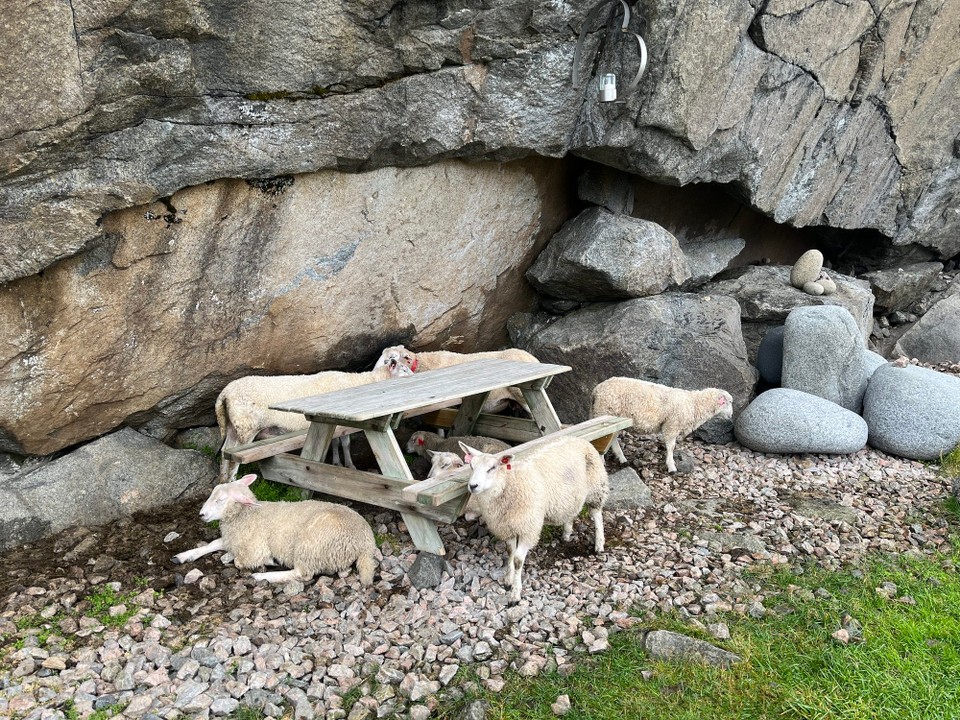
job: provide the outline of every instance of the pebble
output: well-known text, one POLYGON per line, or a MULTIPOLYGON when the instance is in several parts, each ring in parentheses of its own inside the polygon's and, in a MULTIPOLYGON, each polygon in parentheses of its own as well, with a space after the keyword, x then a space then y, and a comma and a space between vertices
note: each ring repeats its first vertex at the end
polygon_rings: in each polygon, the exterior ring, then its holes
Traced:
MULTIPOLYGON (((303 586, 284 588, 265 585, 214 559, 194 568, 156 568, 170 578, 162 594, 111 585, 124 600, 114 613, 139 612, 121 628, 106 627, 81 600, 110 581, 110 559, 125 557, 113 546, 99 563, 64 559, 62 571, 39 578, 26 553, 6 560, 20 564, 22 575, 0 599, 0 632, 22 642, 0 660, 0 713, 41 718, 39 708, 59 706, 68 697, 81 715, 125 705, 125 717, 229 717, 245 707, 265 717, 322 718, 431 717, 446 697, 463 700, 481 687, 500 693, 511 674, 533 677, 555 670, 565 677, 585 654, 608 652, 612 634, 626 628, 643 628, 649 614, 664 610, 686 616, 719 641, 730 638, 731 628, 717 614, 732 612, 761 617, 782 605, 743 574, 755 565, 803 564, 812 560, 831 569, 856 562, 872 551, 930 553, 947 546, 948 528, 939 509, 950 488, 933 466, 889 456, 868 448, 847 456, 775 456, 749 451, 735 443, 712 446, 692 439, 681 442, 694 467, 681 477, 663 472, 662 449, 654 438, 625 432, 624 449, 651 489, 650 507, 621 507, 603 512, 608 548, 601 556, 591 553, 592 529, 587 519, 576 522, 574 546, 547 540, 527 555, 522 603, 508 608, 508 590, 502 584, 505 547, 473 520, 440 527, 450 562, 438 587, 416 589, 405 575, 417 553, 396 514, 359 506, 379 534, 391 537, 372 588, 361 588, 354 572, 319 578, 303 586), (38 621, 51 629, 39 641, 38 621), (180 586, 173 577, 185 571, 180 586)), ((834 636, 837 642, 856 642, 863 631, 847 616, 834 636)), ((887 582, 876 593, 906 605, 914 600, 887 582)), ((94 530, 66 545, 97 553, 94 530)), ((569 698, 561 695, 551 707, 558 717, 570 710, 569 698)), ((484 705, 472 703, 463 712, 483 717, 484 705)), ((164 529, 163 541, 177 551, 175 534, 164 529)))

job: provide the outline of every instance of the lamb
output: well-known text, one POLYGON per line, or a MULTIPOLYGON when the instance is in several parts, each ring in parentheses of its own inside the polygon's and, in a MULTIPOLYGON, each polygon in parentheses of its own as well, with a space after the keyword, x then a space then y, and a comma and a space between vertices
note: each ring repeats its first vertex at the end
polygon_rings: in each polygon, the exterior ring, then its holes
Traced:
MULTIPOLYGON (((399 356, 401 362, 417 372, 423 372, 481 359, 498 359, 537 363, 538 359, 526 351, 516 348, 509 348, 502 350, 471 353, 460 353, 444 350, 415 353, 401 345, 385 348, 374 367, 378 367, 388 362, 389 358, 399 356)), ((527 404, 519 388, 507 388, 491 391, 481 410, 486 413, 495 413, 507 409, 512 401, 527 410, 527 404)))
POLYGON ((510 445, 498 439, 480 436, 468 436, 444 438, 435 433, 424 431, 417 431, 412 433, 407 443, 406 449, 408 453, 413 453, 425 457, 430 451, 453 452, 462 457, 462 452, 460 448, 460 440, 486 453, 497 453, 509 449, 510 445))
POLYGON ((249 487, 257 476, 250 474, 232 482, 216 485, 199 512, 205 522, 220 520, 221 537, 203 546, 180 553, 172 558, 175 564, 190 562, 212 552, 225 550, 233 554, 235 567, 242 569, 252 569, 276 562, 292 569, 254 573, 252 578, 271 582, 308 581, 318 573, 332 574, 356 565, 361 583, 366 587, 372 584, 379 551, 369 524, 355 511, 343 505, 312 500, 295 502, 258 502, 249 487))
MULTIPOLYGON (((304 416, 294 413, 269 409, 269 405, 282 401, 409 375, 413 373, 411 367, 403 362, 399 353, 391 353, 383 364, 372 371, 359 373, 327 371, 306 375, 262 376, 246 376, 228 383, 216 400, 215 409, 223 447, 231 447, 251 442, 258 437, 305 430, 310 426, 304 416)), ((235 479, 240 464, 236 462, 222 457, 219 482, 228 482, 235 479)), ((342 444, 345 464, 349 467, 354 467, 349 450, 349 435, 344 435, 342 444)), ((333 452, 334 465, 340 463, 335 446, 333 452)))
POLYGON ((452 474, 466 466, 463 458, 455 452, 427 450, 427 454, 431 461, 431 467, 427 477, 432 478, 452 474))
POLYGON ((588 507, 595 529, 595 549, 599 554, 604 548, 602 509, 610 491, 603 459, 590 442, 581 438, 565 437, 553 440, 519 458, 507 452, 496 455, 482 453, 462 443, 461 448, 471 469, 468 487, 489 530, 498 538, 505 541, 509 548, 506 582, 511 585, 511 605, 518 603, 521 595, 522 569, 527 553, 537 545, 544 523, 563 525, 563 540, 570 540, 574 520, 584 506, 588 507))
MULTIPOLYGON (((712 417, 719 416, 728 419, 732 417, 733 407, 731 394, 725 390, 713 388, 691 391, 627 377, 613 377, 598 384, 592 394, 592 417, 607 414, 632 418, 634 429, 641 433, 660 433, 666 450, 667 469, 671 474, 677 471, 674 455, 674 450, 677 440, 686 436, 712 417)), ((627 461, 617 440, 612 446, 615 454, 622 464, 627 461)))

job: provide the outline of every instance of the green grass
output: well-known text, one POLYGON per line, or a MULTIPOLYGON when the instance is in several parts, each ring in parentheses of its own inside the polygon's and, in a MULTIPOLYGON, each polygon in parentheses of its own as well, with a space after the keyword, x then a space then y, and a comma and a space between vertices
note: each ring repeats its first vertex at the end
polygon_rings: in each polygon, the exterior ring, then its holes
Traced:
POLYGON ((95 617, 104 625, 110 627, 121 627, 141 609, 133 603, 133 599, 139 594, 139 590, 120 594, 109 585, 104 585, 87 596, 86 600, 91 604, 87 614, 91 617, 95 617), (122 604, 127 606, 126 611, 116 616, 111 616, 109 612, 110 608, 122 604))
MULTIPOLYGON (((960 562, 960 547, 950 555, 931 559, 873 559, 860 571, 830 572, 812 567, 802 574, 775 571, 764 581, 771 594, 765 605, 774 610, 760 620, 738 616, 725 617, 733 638, 718 644, 740 655, 744 661, 727 670, 650 661, 642 650, 640 633, 630 631, 612 635, 610 651, 582 659, 574 673, 566 678, 554 673, 530 680, 512 675, 501 694, 483 696, 491 704, 487 718, 526 720, 554 718, 550 706, 560 694, 569 694, 572 704, 567 720, 633 719, 710 720, 801 719, 843 720, 960 718, 960 580, 956 569, 960 562), (847 612, 863 625, 864 642, 843 646, 830 638, 847 612), (897 596, 912 596, 916 605, 881 597, 874 589, 887 581, 897 584, 897 596), (641 670, 652 670, 653 678, 644 681, 641 670)), ((679 629, 683 623, 669 617, 656 621, 655 628, 679 629)), ((438 718, 456 718, 462 704, 439 709, 438 718)))
POLYGON ((942 457, 940 464, 942 474, 948 477, 955 477, 960 476, 960 444, 948 454, 942 457))
POLYGON ((258 476, 258 479, 251 484, 250 488, 258 500, 266 502, 279 501, 298 501, 302 499, 302 492, 301 488, 268 480, 258 476))

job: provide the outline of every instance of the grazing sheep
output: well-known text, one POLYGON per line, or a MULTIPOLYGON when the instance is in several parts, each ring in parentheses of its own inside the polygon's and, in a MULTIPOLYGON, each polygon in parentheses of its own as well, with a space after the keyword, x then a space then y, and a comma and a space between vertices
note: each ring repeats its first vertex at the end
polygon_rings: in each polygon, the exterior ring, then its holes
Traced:
MULTIPOLYGON (((283 401, 366 384, 412 374, 413 370, 401 359, 399 353, 392 353, 385 363, 372 371, 357 373, 333 371, 325 371, 310 375, 246 376, 228 383, 216 400, 215 409, 222 440, 222 448, 250 443, 260 436, 276 435, 308 429, 309 423, 305 417, 297 413, 269 409, 270 405, 283 401)), ((240 464, 225 458, 221 459, 220 482, 227 482, 235 479, 240 464)), ((348 467, 355 467, 349 452, 349 435, 343 437, 344 461, 348 467)), ((340 464, 335 445, 333 451, 333 464, 340 464)))
POLYGON ((460 446, 461 441, 475 447, 485 453, 496 453, 510 449, 510 445, 498 439, 480 436, 468 436, 445 438, 436 433, 425 431, 417 431, 411 434, 406 446, 407 452, 426 457, 429 451, 450 452, 455 453, 462 457, 460 446))
POLYGON ((604 548, 602 509, 609 493, 608 480, 602 457, 589 441, 574 437, 563 437, 548 443, 519 458, 507 453, 496 455, 482 453, 462 443, 461 448, 471 469, 468 487, 488 528, 496 537, 507 542, 510 551, 505 581, 511 585, 511 604, 519 603, 522 580, 522 569, 527 553, 537 545, 544 522, 563 526, 563 540, 570 540, 574 520, 585 505, 589 508, 595 529, 595 549, 599 554, 604 548))
MULTIPOLYGON (((535 363, 540 362, 532 354, 517 348, 509 348, 502 350, 471 353, 460 353, 444 350, 415 353, 401 345, 385 348, 374 367, 378 367, 388 362, 390 357, 399 357, 401 362, 417 372, 424 372, 463 363, 484 359, 500 359, 535 363)), ((495 413, 507 409, 512 401, 528 411, 527 402, 518 388, 505 388, 491 391, 483 405, 482 412, 495 413)))
POLYGON ((372 584, 378 553, 373 532, 367 522, 355 511, 343 505, 317 501, 283 502, 259 502, 248 487, 257 476, 250 474, 232 482, 216 485, 199 512, 205 522, 220 520, 221 537, 206 545, 180 553, 173 558, 174 563, 190 562, 212 552, 225 550, 233 555, 235 567, 242 569, 253 569, 277 562, 290 570, 254 573, 252 578, 271 582, 308 581, 316 574, 333 574, 356 564, 361 583, 366 586, 372 584))
MULTIPOLYGON (((634 429, 641 433, 660 433, 665 447, 668 472, 677 472, 674 458, 674 450, 677 440, 686 436, 712 417, 717 416, 731 419, 733 410, 731 394, 725 390, 714 388, 690 391, 632 378, 614 377, 597 384, 592 395, 592 417, 608 414, 632 418, 634 429)), ((615 441, 612 446, 615 454, 622 463, 627 462, 619 442, 615 441)))

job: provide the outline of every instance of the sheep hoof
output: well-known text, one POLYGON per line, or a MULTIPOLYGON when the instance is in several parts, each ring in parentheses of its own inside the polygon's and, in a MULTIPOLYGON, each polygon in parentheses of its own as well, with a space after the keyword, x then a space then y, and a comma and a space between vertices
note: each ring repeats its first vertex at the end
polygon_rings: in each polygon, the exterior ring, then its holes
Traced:
POLYGON ((508 601, 507 606, 509 608, 519 605, 520 601, 515 599, 512 599, 508 601))
POLYGON ((176 565, 182 564, 182 561, 176 556, 175 555, 172 559, 172 563, 176 565))

